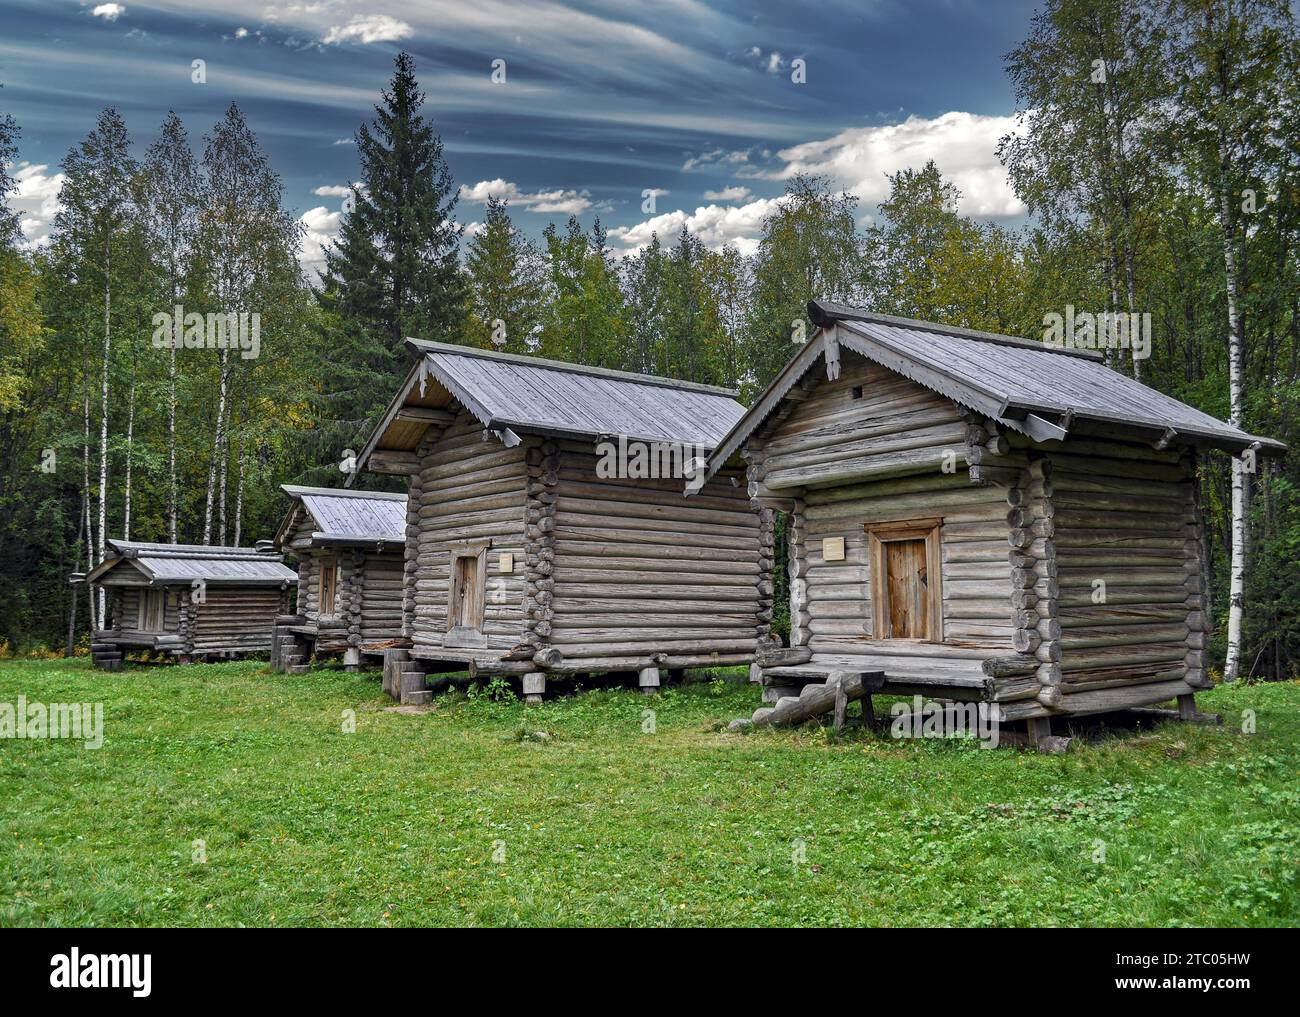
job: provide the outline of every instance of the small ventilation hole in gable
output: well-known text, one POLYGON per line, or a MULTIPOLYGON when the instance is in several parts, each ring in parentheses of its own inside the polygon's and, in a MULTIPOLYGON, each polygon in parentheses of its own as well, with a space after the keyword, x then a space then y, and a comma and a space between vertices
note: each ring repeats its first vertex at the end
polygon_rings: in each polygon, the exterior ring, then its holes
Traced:
POLYGON ((854 386, 851 391, 851 398, 856 400, 863 397, 863 386, 854 386))

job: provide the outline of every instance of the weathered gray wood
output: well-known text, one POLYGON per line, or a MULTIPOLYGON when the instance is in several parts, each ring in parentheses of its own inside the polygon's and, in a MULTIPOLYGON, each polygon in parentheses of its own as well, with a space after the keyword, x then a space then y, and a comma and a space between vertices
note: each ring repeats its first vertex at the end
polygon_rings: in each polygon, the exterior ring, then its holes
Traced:
POLYGON ((755 726, 769 725, 784 726, 802 722, 812 717, 835 709, 837 700, 847 701, 857 699, 880 688, 884 682, 884 674, 880 672, 835 672, 823 683, 806 685, 798 696, 789 696, 781 698, 773 709, 757 709, 751 719, 755 726))

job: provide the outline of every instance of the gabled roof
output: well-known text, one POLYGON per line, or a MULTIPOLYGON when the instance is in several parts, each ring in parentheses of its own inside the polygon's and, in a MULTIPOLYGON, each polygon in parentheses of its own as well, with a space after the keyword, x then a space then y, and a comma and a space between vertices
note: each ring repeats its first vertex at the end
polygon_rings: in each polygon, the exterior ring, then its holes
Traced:
POLYGON ((384 545, 404 546, 407 521, 407 497, 406 493, 366 492, 339 489, 319 488, 285 484, 280 488, 295 501, 276 535, 276 544, 281 547, 292 538, 292 531, 300 511, 308 512, 313 526, 311 545, 318 546, 341 544, 384 545))
POLYGON ((149 543, 109 539, 107 543, 115 553, 105 558, 86 578, 86 582, 94 582, 113 569, 124 565, 134 567, 153 585, 187 584, 199 579, 211 583, 233 585, 276 585, 296 581, 298 575, 284 565, 278 553, 242 547, 149 543))
POLYGON ((413 450, 432 412, 461 406, 508 445, 517 444, 520 433, 592 440, 621 435, 634 439, 714 447, 745 413, 733 390, 688 382, 408 338, 406 347, 420 358, 359 455, 359 470, 376 448, 413 450), (426 413, 425 424, 405 427, 401 414, 426 413))
POLYGON ((708 462, 711 476, 769 416, 803 375, 823 358, 832 344, 848 349, 1040 442, 1064 438, 1078 420, 1117 426, 1165 443, 1217 447, 1236 453, 1257 445, 1261 454, 1281 454, 1286 445, 1248 433, 1108 368, 1099 354, 1091 350, 1060 349, 1034 341, 867 312, 835 304, 810 301, 809 316, 821 328, 795 355, 755 404, 720 443, 708 462))

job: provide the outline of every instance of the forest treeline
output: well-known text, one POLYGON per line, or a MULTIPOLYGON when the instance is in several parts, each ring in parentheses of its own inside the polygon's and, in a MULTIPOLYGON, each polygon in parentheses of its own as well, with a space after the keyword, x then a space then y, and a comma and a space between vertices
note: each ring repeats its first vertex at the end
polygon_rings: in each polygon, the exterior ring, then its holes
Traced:
MULTIPOLYGON (((242 544, 272 534, 284 509, 279 483, 339 484, 342 453, 358 446, 409 367, 402 339, 415 336, 725 385, 749 402, 791 356, 810 297, 974 328, 1041 338, 1046 316, 1075 309, 1150 314, 1153 342, 1147 360, 1116 351, 1110 366, 1245 429, 1294 444, 1300 358, 1300 51, 1289 5, 1281 0, 1050 0, 1004 63, 1018 100, 1018 127, 998 149, 1016 192, 1029 210, 1028 226, 1012 229, 960 214, 960 193, 933 162, 891 175, 889 197, 873 209, 819 177, 793 176, 765 222, 755 252, 711 248, 686 228, 627 255, 612 250, 600 221, 552 223, 536 243, 515 225, 507 202, 493 199, 468 233, 453 177, 409 55, 402 54, 370 120, 356 131, 359 171, 319 280, 300 270, 303 225, 285 206, 281 181, 237 105, 199 137, 173 112, 142 151, 117 110, 106 108, 61 164, 65 179, 49 244, 33 250, 22 243, 17 217, 0 204, 0 562, 0 640, 22 651, 83 636, 97 606, 73 594, 66 577, 99 561, 107 538, 242 544), (257 314, 256 357, 247 334, 257 314)), ((1228 675, 1295 676, 1300 655, 1300 517, 1296 455, 1248 466, 1221 453, 1202 454, 1199 475, 1211 547, 1216 649, 1228 675)), ((0 112, 0 198, 12 192, 20 125, 0 112)))

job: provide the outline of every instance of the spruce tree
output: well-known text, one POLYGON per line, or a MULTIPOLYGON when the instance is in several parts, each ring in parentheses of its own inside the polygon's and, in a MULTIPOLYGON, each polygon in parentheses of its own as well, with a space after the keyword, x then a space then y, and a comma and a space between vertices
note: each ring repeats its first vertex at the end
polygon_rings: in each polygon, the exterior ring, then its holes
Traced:
POLYGON ((394 74, 371 123, 360 127, 356 137, 362 179, 352 186, 351 209, 344 214, 339 241, 326 252, 319 296, 335 333, 329 339, 337 355, 331 361, 337 376, 323 378, 322 391, 335 393, 331 415, 356 437, 384 406, 408 365, 402 347, 406 336, 448 341, 461 335, 467 293, 459 259, 460 226, 452 218, 456 195, 441 141, 422 112, 426 97, 418 87, 411 55, 399 53, 394 74))
POLYGON ((488 200, 483 227, 470 241, 465 258, 471 302, 464 338, 471 345, 519 354, 535 351, 547 301, 547 268, 541 252, 510 220, 506 202, 491 196, 488 200))

